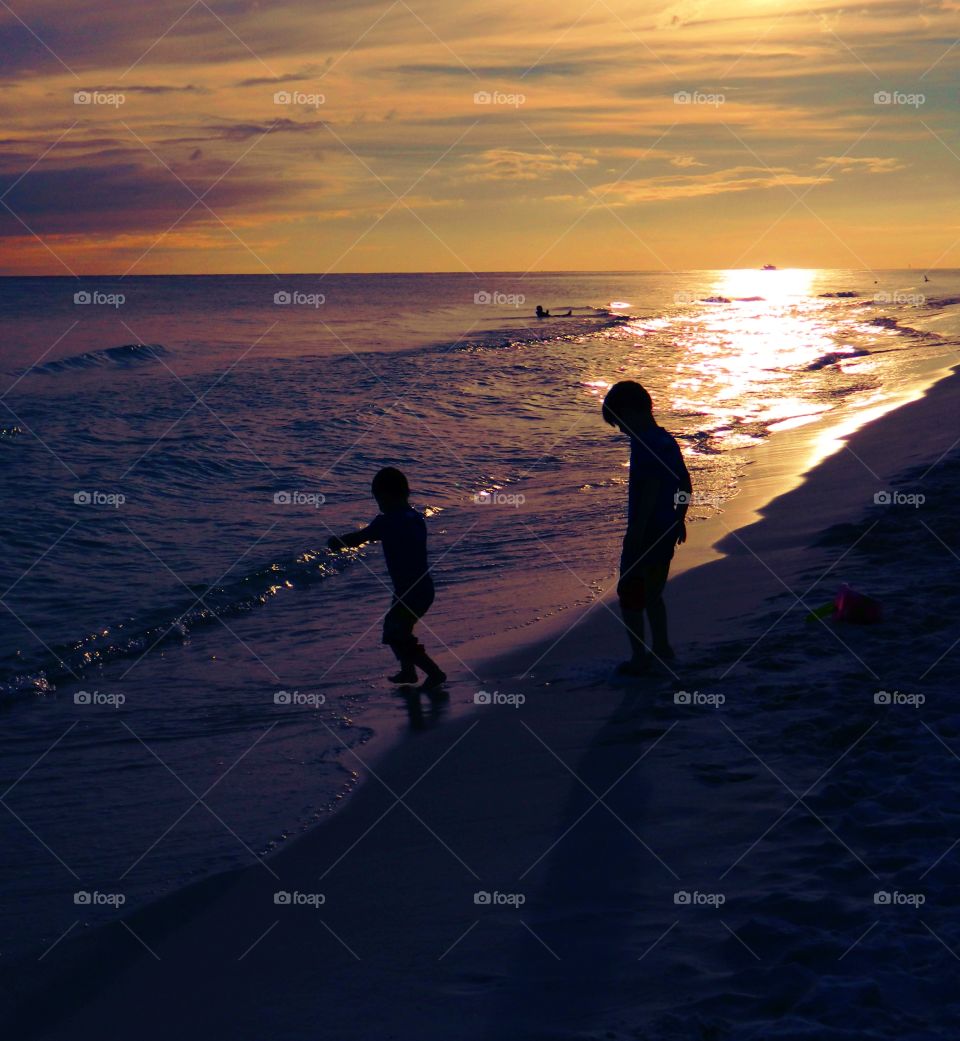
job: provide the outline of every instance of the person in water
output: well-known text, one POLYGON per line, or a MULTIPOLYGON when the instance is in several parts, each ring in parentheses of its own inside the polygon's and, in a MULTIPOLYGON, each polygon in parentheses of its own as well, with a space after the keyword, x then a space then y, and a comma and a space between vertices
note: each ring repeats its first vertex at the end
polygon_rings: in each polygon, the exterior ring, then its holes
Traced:
POLYGON ((541 318, 550 317, 550 312, 544 309, 541 305, 537 305, 536 310, 536 317, 541 318))
POLYGON ((434 600, 435 592, 427 555, 427 530, 423 516, 409 505, 409 486, 406 476, 395 467, 385 467, 372 478, 372 493, 381 511, 366 528, 328 539, 328 547, 333 550, 356 547, 371 541, 382 541, 385 560, 394 590, 392 605, 384 616, 382 642, 390 647, 401 665, 399 671, 388 679, 397 684, 415 684, 418 678, 417 669, 424 671, 425 677, 420 689, 426 691, 438 689, 447 679, 446 675, 427 653, 414 634, 414 626, 428 611, 434 600))
POLYGON ((655 422, 650 394, 640 383, 628 380, 612 385, 602 404, 603 419, 629 437, 631 446, 626 530, 620 564, 620 577, 617 589, 621 612, 631 648, 631 658, 617 667, 617 672, 623 675, 640 675, 649 669, 651 656, 661 661, 673 659, 675 655, 668 638, 667 615, 663 595, 675 546, 687 540, 685 519, 693 484, 675 438, 655 422), (650 623, 651 645, 649 650, 644 638, 644 614, 650 623))

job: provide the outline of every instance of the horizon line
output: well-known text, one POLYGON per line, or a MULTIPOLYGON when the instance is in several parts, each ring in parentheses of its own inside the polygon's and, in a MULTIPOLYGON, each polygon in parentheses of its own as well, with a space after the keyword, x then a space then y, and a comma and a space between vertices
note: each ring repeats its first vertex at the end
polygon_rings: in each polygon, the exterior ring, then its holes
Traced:
MULTIPOLYGON (((479 271, 464 271, 448 270, 317 272, 304 271, 271 273, 251 272, 172 272, 139 274, 102 272, 85 274, 0 273, 0 279, 38 279, 43 278, 68 280, 97 279, 167 278, 184 277, 236 278, 349 277, 397 276, 406 277, 429 275, 460 276, 467 278, 495 275, 525 278, 533 276, 606 274, 611 275, 632 275, 645 274, 674 275, 702 272, 737 271, 751 271, 764 272, 765 268, 752 266, 730 267, 635 269, 554 269, 535 271, 523 271, 504 269, 494 269, 479 271)), ((872 273, 884 271, 912 271, 918 273, 960 271, 960 267, 861 267, 795 266, 775 266, 773 273, 789 271, 839 271, 863 273, 872 273)))

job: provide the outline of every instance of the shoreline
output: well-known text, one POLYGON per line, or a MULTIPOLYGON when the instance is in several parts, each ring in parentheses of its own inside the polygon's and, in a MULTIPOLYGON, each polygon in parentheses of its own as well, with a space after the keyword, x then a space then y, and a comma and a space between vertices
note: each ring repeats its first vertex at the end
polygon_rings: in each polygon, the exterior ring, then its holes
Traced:
MULTIPOLYGON (((387 747, 361 746, 363 778, 344 809, 269 857, 267 870, 254 866, 209 878, 51 952, 39 970, 21 965, 11 983, 63 1006, 61 1025, 80 1038, 103 1032, 118 1014, 136 1037, 168 1036, 190 1011, 199 1036, 261 1037, 277 1023, 276 1037, 306 1038, 321 1020, 333 1037, 396 1037, 396 1023, 418 1004, 433 1003, 433 1020, 419 1033, 426 1038, 464 1030, 459 1003, 492 1001, 504 1016, 522 1012, 505 968, 553 951, 538 922, 567 933, 592 905, 560 868, 590 875, 589 844, 581 849, 582 866, 562 850, 565 823, 592 802, 581 778, 595 772, 610 783, 667 737, 666 717, 638 718, 630 684, 609 682, 609 667, 621 652, 622 635, 602 600, 571 618, 552 619, 506 652, 487 639, 457 650, 505 693, 525 694, 523 709, 472 706, 448 715, 444 725, 387 747), (516 926, 518 907, 492 908, 481 922, 470 895, 478 890, 514 893, 533 882, 552 899, 533 925, 516 926), (275 891, 324 892, 324 910, 277 906, 270 898, 275 891), (486 933, 483 958, 464 941, 475 928, 486 933), (245 989, 231 1009, 230 1032, 223 1035, 228 995, 239 985, 245 989), (410 974, 449 961, 437 980, 410 974), (466 970, 452 955, 457 948, 474 958, 466 970), (565 901, 578 909, 571 920, 557 910, 565 901), (147 1025, 134 1018, 146 1008, 157 1017, 147 1025), (116 979, 103 978, 110 965, 124 967, 116 979)), ((691 526, 691 564, 677 569, 667 590, 672 629, 689 662, 649 685, 659 695, 680 686, 724 682, 733 670, 696 666, 706 645, 745 634, 760 608, 810 569, 810 543, 835 524, 859 519, 884 481, 949 450, 960 376, 956 373, 931 385, 924 394, 859 427, 846 449, 829 456, 759 509, 763 480, 714 523, 691 526), (713 527, 726 531, 713 551, 713 527)), ((657 794, 661 831, 674 799, 664 778, 675 772, 677 794, 690 787, 677 763, 636 771, 657 794)), ((626 864, 663 873, 654 844, 638 849, 625 831, 611 841, 626 864)), ((553 981, 548 990, 585 1023, 603 1004, 601 992, 574 997, 553 981)), ((609 923, 585 942, 603 963, 625 934, 609 923)), ((15 1036, 50 1038, 27 1002, 15 1036)), ((604 864, 611 893, 623 892, 619 868, 604 864)), ((583 834, 610 842, 596 821, 583 834)))

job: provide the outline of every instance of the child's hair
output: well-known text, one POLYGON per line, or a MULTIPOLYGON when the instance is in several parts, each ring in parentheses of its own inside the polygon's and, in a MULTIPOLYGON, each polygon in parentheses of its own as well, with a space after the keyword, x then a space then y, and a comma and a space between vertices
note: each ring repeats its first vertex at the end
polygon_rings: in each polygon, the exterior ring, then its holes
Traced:
POLYGON ((410 492, 409 486, 406 476, 399 470, 393 467, 383 467, 374 477, 372 483, 372 492, 375 498, 397 498, 408 499, 410 492))
POLYGON ((652 413, 652 400, 648 392, 640 383, 630 380, 625 380, 614 384, 607 393, 604 399, 602 407, 602 415, 605 422, 612 426, 617 426, 622 420, 623 415, 628 412, 652 413))

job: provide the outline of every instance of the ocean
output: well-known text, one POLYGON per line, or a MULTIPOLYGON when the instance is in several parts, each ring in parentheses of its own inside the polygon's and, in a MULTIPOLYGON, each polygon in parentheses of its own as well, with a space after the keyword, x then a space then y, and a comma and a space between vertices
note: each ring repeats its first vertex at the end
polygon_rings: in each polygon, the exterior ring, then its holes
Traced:
POLYGON ((472 638, 514 632, 593 600, 613 582, 624 520, 628 446, 598 414, 605 388, 619 379, 638 378, 650 389, 659 421, 681 441, 695 483, 694 520, 717 514, 748 480, 754 448, 824 418, 845 422, 930 381, 955 358, 960 331, 960 271, 934 271, 929 283, 912 271, 785 270, 664 273, 341 275, 0 279, 3 324, 0 465, 2 470, 0 680, 3 777, 0 951, 43 951, 66 934, 216 872, 252 862, 324 817, 350 793, 371 738, 431 725, 444 714, 442 702, 413 714, 383 679, 394 663, 379 642, 379 621, 390 597, 378 546, 336 555, 324 548, 328 537, 371 520, 370 478, 384 464, 409 473, 413 502, 426 516, 439 597, 419 631, 454 680, 453 699, 471 701, 481 682, 457 650, 472 638), (538 303, 555 316, 537 320, 538 303))

